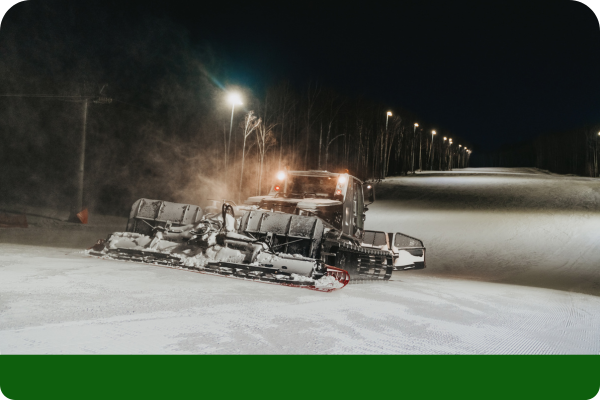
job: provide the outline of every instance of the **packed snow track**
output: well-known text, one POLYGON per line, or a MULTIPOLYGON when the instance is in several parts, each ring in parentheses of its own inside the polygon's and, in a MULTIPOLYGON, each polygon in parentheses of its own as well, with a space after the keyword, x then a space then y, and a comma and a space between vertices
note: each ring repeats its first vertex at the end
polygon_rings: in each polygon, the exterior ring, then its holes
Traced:
POLYGON ((90 226, 75 226, 30 216, 28 229, 0 229, 0 353, 5 354, 159 354, 167 353, 260 354, 594 354, 600 353, 600 267, 600 181, 586 178, 558 176, 531 169, 472 169, 443 173, 427 173, 387 179, 377 187, 377 201, 367 214, 367 229, 405 232, 423 239, 428 250, 427 270, 395 272, 390 282, 347 286, 338 292, 324 293, 231 279, 130 262, 107 261, 84 256, 82 250, 114 230, 123 230, 124 219, 91 217, 90 226))

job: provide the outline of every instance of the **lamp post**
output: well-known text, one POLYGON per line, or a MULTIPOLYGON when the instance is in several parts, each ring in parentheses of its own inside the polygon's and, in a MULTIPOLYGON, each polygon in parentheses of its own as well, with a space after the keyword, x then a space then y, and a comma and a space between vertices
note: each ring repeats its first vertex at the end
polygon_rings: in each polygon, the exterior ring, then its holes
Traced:
POLYGON ((386 132, 388 129, 388 120, 391 115, 392 117, 392 114, 389 110, 386 115, 386 132))
POLYGON ((458 154, 457 167, 457 168, 461 168, 461 151, 462 145, 459 144, 458 154))
POLYGON ((235 107, 237 105, 242 105, 241 96, 237 93, 230 93, 228 96, 228 100, 229 102, 232 106, 232 112, 231 117, 229 137, 226 148, 225 157, 225 163, 226 169, 228 166, 228 158, 230 149, 232 130, 233 119, 235 107))
POLYGON ((414 144, 416 136, 416 130, 419 125, 418 123, 414 123, 414 127, 412 144, 411 153, 411 169, 414 175, 415 172, 414 167, 414 144))
POLYGON ((432 130, 432 137, 430 147, 430 153, 429 157, 430 169, 431 171, 433 168, 433 138, 435 134, 436 136, 436 131, 434 130, 432 130))
POLYGON ((595 172, 595 177, 598 177, 598 137, 600 137, 600 132, 598 132, 598 136, 596 137, 597 139, 595 145, 595 172))
POLYGON ((419 140, 419 170, 422 171, 422 129, 420 129, 419 140))
POLYGON ((452 145, 452 140, 453 139, 449 138, 449 170, 452 170, 453 165, 453 157, 451 145, 452 145))
POLYGON ((441 170, 442 156, 442 152, 445 160, 445 158, 446 152, 444 147, 447 139, 447 137, 443 137, 443 141, 442 145, 441 152, 439 160, 439 170, 441 170))

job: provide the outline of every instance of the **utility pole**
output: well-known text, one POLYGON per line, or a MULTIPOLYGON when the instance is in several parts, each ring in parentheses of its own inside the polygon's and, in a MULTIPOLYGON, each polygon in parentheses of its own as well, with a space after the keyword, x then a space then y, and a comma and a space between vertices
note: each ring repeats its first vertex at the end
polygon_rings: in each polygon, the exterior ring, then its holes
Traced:
POLYGON ((69 220, 76 223, 79 219, 76 215, 84 209, 83 201, 84 185, 85 160, 86 138, 88 106, 90 101, 92 101, 97 104, 109 104, 112 102, 112 98, 104 97, 82 97, 81 101, 83 105, 82 109, 83 113, 82 117, 83 121, 80 149, 79 150, 79 166, 77 175, 77 197, 75 203, 75 207, 71 210, 69 220))
MULTIPOLYGON (((0 97, 40 98, 52 99, 57 100, 76 102, 80 102, 83 104, 82 111, 82 133, 79 151, 79 165, 77 171, 77 196, 70 211, 69 221, 78 221, 77 214, 83 210, 83 191, 85 158, 86 136, 87 117, 89 101, 99 104, 111 104, 112 98, 97 96, 74 96, 58 95, 36 94, 0 94, 0 97)), ((106 85, 104 85, 100 91, 101 94, 106 85)))
MULTIPOLYGON (((83 122, 80 148, 79 161, 78 178, 77 176, 78 188, 75 209, 71 211, 71 215, 77 213, 83 210, 83 195, 84 175, 85 157, 86 137, 87 115, 88 109, 88 105, 89 99, 84 99, 82 105, 83 103, 83 122)), ((76 218, 75 215, 70 216, 76 218)))

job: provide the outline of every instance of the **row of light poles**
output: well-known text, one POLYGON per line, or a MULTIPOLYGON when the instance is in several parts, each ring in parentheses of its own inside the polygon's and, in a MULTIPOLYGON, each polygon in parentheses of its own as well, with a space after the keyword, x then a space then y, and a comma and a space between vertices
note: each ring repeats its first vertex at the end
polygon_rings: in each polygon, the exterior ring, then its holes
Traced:
MULTIPOLYGON (((227 100, 228 100, 232 107, 229 136, 226 142, 225 149, 225 165, 228 166, 233 124, 233 119, 236 106, 244 105, 243 104, 241 97, 238 93, 232 92, 228 94, 227 100)), ((430 164, 430 170, 433 170, 433 145, 434 137, 437 133, 434 129, 431 132, 431 140, 428 159, 430 164)), ((449 169, 452 169, 453 163, 452 141, 451 137, 448 141, 448 147, 450 155, 449 169)), ((389 118, 393 115, 391 111, 386 111, 386 133, 388 129, 389 118)), ((422 171, 421 148, 421 142, 419 139, 419 166, 422 171)), ((413 135, 416 136, 416 131, 419 126, 419 123, 414 123, 413 135)), ((458 164, 460 167, 460 154, 462 145, 459 145, 458 158, 458 164)), ((411 164, 414 172, 414 152, 413 150, 411 164)), ((465 147, 464 150, 469 156, 472 151, 465 147)), ((444 144, 448 138, 444 137, 444 144)), ((440 157, 440 164, 441 162, 441 155, 440 157)), ((414 145, 414 139, 413 141, 413 147, 414 145)))
MULTIPOLYGON (((465 147, 459 144, 458 151, 458 158, 457 163, 458 167, 465 167, 472 151, 465 147), (464 152, 463 157, 463 161, 461 164, 461 152, 464 152)), ((448 141, 449 158, 448 169, 451 170, 453 165, 452 138, 443 137, 443 145, 448 141)), ((434 137, 437 133, 434 129, 431 132, 431 140, 429 152, 429 156, 430 170, 433 170, 433 145, 434 137)), ((391 115, 392 117, 392 112, 388 111, 386 114, 386 132, 388 127, 388 120, 391 115)), ((419 152, 419 166, 422 170, 421 155, 421 141, 419 141, 420 145, 419 152)), ((414 172, 414 150, 411 153, 411 163, 412 169, 414 172)), ((416 130, 419 126, 419 123, 414 123, 413 137, 416 137, 416 130)), ((440 170, 441 168, 441 156, 440 154, 440 170)), ((413 147, 414 145, 414 139, 413 141, 413 147)), ((598 134, 600 137, 600 132, 598 134)))

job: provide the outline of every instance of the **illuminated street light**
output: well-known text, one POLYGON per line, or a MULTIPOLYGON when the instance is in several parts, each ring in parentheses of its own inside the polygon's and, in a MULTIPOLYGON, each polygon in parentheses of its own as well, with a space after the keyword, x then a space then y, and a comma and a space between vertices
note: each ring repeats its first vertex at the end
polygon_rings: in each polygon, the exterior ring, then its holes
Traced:
POLYGON ((451 145, 452 145, 452 140, 453 139, 449 138, 449 170, 452 170, 453 164, 452 166, 453 161, 453 157, 451 145))
POLYGON ((229 138, 226 151, 225 158, 225 162, 226 168, 228 165, 228 158, 230 147, 233 121, 234 111, 236 105, 242 105, 241 96, 237 93, 233 92, 229 94, 227 98, 228 102, 232 105, 232 110, 230 126, 229 138))
POLYGON ((414 141, 416 137, 416 129, 419 125, 418 123, 414 123, 414 127, 413 134, 411 149, 411 169, 413 174, 415 173, 414 164, 414 141))
POLYGON ((388 120, 391 115, 392 117, 392 112, 388 111, 386 115, 386 132, 388 128, 388 120))
POLYGON ((430 170, 434 169, 433 168, 433 136, 436 135, 436 131, 434 130, 432 130, 432 138, 430 146, 430 153, 429 157, 430 161, 430 170))
POLYGON ((241 96, 237 93, 230 93, 228 96, 228 102, 233 106, 238 105, 242 105, 241 96))

